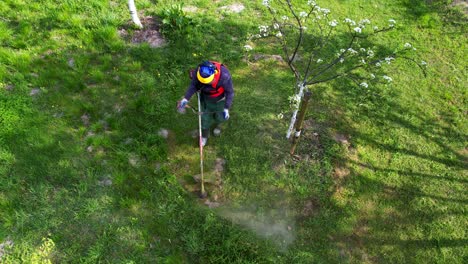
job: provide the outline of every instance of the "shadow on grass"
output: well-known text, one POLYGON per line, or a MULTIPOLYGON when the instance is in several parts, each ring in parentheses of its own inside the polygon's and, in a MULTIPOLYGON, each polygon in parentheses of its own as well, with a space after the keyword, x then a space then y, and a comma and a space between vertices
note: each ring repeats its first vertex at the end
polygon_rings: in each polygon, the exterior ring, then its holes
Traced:
MULTIPOLYGON (((334 138, 333 131, 337 130, 346 133, 349 142, 344 143, 347 153, 335 155, 334 160, 351 171, 336 185, 337 191, 345 189, 357 195, 352 199, 362 201, 347 208, 348 216, 357 215, 359 220, 351 223, 352 231, 339 231, 333 234, 342 256, 352 256, 357 259, 379 261, 390 260, 396 258, 407 261, 420 261, 429 251, 450 248, 450 258, 456 261, 462 255, 461 249, 467 245, 467 240, 460 238, 460 230, 455 229, 462 221, 464 209, 468 203, 467 195, 462 191, 466 188, 466 177, 467 158, 458 147, 464 148, 459 144, 466 141, 468 136, 451 124, 450 117, 440 117, 436 120, 428 114, 400 104, 393 98, 383 90, 376 90, 378 97, 365 99, 368 107, 356 107, 363 104, 363 96, 353 90, 353 84, 343 80, 334 85, 336 93, 331 106, 318 101, 316 108, 323 112, 310 114, 316 119, 313 131, 326 134, 325 138, 334 138), (355 122, 367 122, 381 133, 359 131, 352 128, 355 122), (359 157, 354 154, 356 146, 372 149, 379 153, 379 157, 369 157, 363 152, 359 157), (384 246, 392 246, 391 252, 400 252, 392 256, 386 255, 384 246), (352 109, 352 116, 345 115, 344 112, 336 109, 352 109), (439 222, 451 221, 451 226, 440 227, 439 222), (407 136, 414 137, 414 142, 408 142, 407 136), (320 116, 325 112, 328 120, 320 116), (425 229, 421 234, 415 230, 425 229), (395 165, 393 159, 400 160, 395 165), (420 144, 428 146, 421 149, 420 144), (393 137, 390 130, 395 130, 393 137), (366 161, 361 161, 364 155, 366 161)), ((314 98, 328 98, 324 89, 317 89, 314 98)), ((438 259, 438 253, 433 252, 425 258, 438 259)), ((392 97, 398 97, 399 93, 391 92, 392 97)))
POLYGON ((444 24, 449 24, 460 28, 464 32, 466 33, 466 25, 468 21, 468 16, 465 5, 460 5, 458 0, 448 2, 444 0, 405 0, 402 5, 406 8, 407 14, 417 21, 418 26, 426 28, 433 28, 442 26, 444 24), (461 9, 465 7, 465 11, 461 9))
MULTIPOLYGON (((230 131, 219 142, 219 154, 227 158, 229 179, 237 192, 251 192, 251 196, 238 198, 248 204, 250 197, 267 200, 260 210, 275 203, 269 194, 295 183, 288 176, 294 176, 272 170, 271 156, 275 154, 276 162, 284 160, 284 154, 270 147, 282 149, 280 126, 270 117, 277 114, 276 104, 282 105, 283 93, 291 94, 290 89, 282 85, 289 77, 285 76, 280 80, 274 78, 281 71, 268 71, 271 65, 259 70, 267 73, 260 76, 254 71, 245 74, 242 49, 248 27, 233 19, 219 23, 209 19, 205 22, 213 34, 195 36, 191 39, 178 39, 161 49, 123 44, 115 34, 116 28, 110 27, 89 32, 92 40, 90 46, 84 49, 72 47, 54 52, 46 52, 23 73, 32 85, 45 88, 44 93, 38 97, 36 110, 47 117, 43 124, 34 125, 51 140, 44 145, 18 140, 9 142, 9 146, 22 161, 18 165, 28 167, 17 176, 18 183, 13 190, 20 190, 14 210, 25 211, 32 216, 26 223, 35 238, 31 244, 37 245, 42 237, 52 230, 50 235, 56 244, 58 262, 82 261, 101 262, 135 261, 144 263, 159 260, 214 262, 270 262, 277 257, 276 247, 203 208, 199 208, 168 169, 168 147, 162 138, 154 135, 162 128, 168 128, 177 135, 176 144, 189 144, 184 131, 196 128, 196 120, 192 117, 177 115, 174 106, 188 85, 187 71, 204 59, 215 59, 226 63, 232 71, 246 77, 238 77, 233 85, 238 87, 232 118, 226 126, 230 131), (39 195, 53 200, 55 192, 36 194, 22 188, 25 180, 62 189, 67 200, 55 204, 51 209, 67 213, 63 215, 52 213, 54 225, 44 219, 42 227, 32 222, 37 215, 34 205, 39 195), (80 161, 71 169, 57 169, 53 166, 63 160, 80 161), (51 133, 48 124, 56 119, 61 120, 58 126, 69 132, 51 133), (279 186, 267 186, 274 181, 279 186), (29 76, 30 71, 40 77, 29 76)), ((293 244, 288 258, 293 260, 340 261, 336 238, 347 235, 346 231, 340 231, 340 223, 357 212, 338 205, 332 200, 331 182, 326 178, 332 173, 329 156, 336 155, 342 157, 340 152, 329 153, 319 157, 321 164, 317 167, 303 169, 304 175, 296 175, 298 184, 314 190, 319 196, 304 208, 303 197, 293 193, 291 203, 295 210, 307 209, 299 223, 302 227, 297 235, 299 242, 293 244)), ((424 197, 449 202, 466 203, 465 199, 428 194, 411 186, 396 188, 377 181, 363 181, 363 185, 371 187, 350 186, 360 195, 368 196, 382 189, 390 193, 403 193, 405 197, 403 201, 393 195, 391 202, 405 214, 395 221, 387 215, 377 221, 413 226, 410 216, 421 217, 421 213, 406 208, 405 203, 416 197, 424 197)), ((372 136, 351 131, 356 138, 368 144, 391 153, 401 153, 459 169, 464 167, 453 150, 444 146, 444 141, 423 136, 457 158, 435 157, 415 150, 383 143, 372 136)), ((416 126, 397 116, 392 116, 394 122, 418 134, 426 128, 416 126)), ((387 242, 404 246, 406 242, 393 235, 398 227, 383 231, 387 242)), ((444 139, 456 132, 447 127, 442 132, 436 127, 432 130, 444 139)), ((374 122, 386 117, 385 113, 377 111, 368 117, 374 122)), ((45 30, 62 23, 44 22, 38 25, 45 30)), ((397 112, 406 113, 408 109, 383 101, 389 107, 395 107, 397 112)), ((346 104, 356 104, 353 97, 340 98, 346 104)), ((15 241, 29 236, 19 232, 13 234, 15 241)), ((418 221, 435 221, 437 217, 431 214, 418 221)), ((383 173, 402 172, 396 169, 382 169, 383 173)), ((413 113, 424 121, 429 121, 423 114, 413 113)), ((324 142, 325 148, 333 145, 329 138, 324 142)), ((420 172, 408 172, 422 176, 431 174, 420 172)), ((464 240, 452 240, 458 245, 464 240)), ((455 183, 467 183, 461 179, 455 183)), ((410 257, 409 248, 404 251, 410 257)), ((14 227, 21 228, 19 221, 14 227)))
MULTIPOLYGON (((137 46, 123 44, 115 33, 117 29, 110 27, 88 31, 92 43, 85 48, 69 47, 56 51, 47 51, 31 64, 23 75, 34 74, 26 80, 34 86, 43 87, 34 104, 35 110, 45 119, 33 125, 46 137, 47 144, 16 140, 9 143, 14 155, 19 159, 18 184, 25 181, 32 185, 48 185, 65 190, 63 204, 50 203, 50 209, 66 213, 62 215, 51 214, 53 225, 44 220, 40 227, 29 221, 22 222, 27 226, 21 233, 11 230, 15 243, 22 237, 34 237, 30 244, 37 245, 42 237, 49 236, 56 242, 55 260, 61 262, 80 260, 116 262, 130 259, 142 263, 158 260, 196 261, 205 262, 265 261, 276 254, 272 253, 270 243, 198 206, 178 183, 176 178, 168 169, 168 148, 163 138, 156 135, 161 128, 167 128, 178 136, 192 124, 176 114, 175 103, 183 94, 189 82, 187 71, 205 59, 214 59, 222 61, 235 71, 242 56, 242 42, 247 31, 246 26, 232 20, 221 23, 205 20, 212 33, 206 37, 175 40, 163 49, 153 49, 145 45, 137 46), (67 171, 54 168, 63 160, 77 163, 67 171), (74 137, 65 139, 66 134, 48 132, 49 128, 67 131, 74 137), (67 192, 76 196, 72 201, 67 192)), ((30 211, 33 201, 49 194, 32 192, 24 196, 14 193, 18 201, 12 210, 23 211, 39 220, 37 211, 30 211)), ((53 21, 39 26, 54 26, 53 21)), ((12 190, 24 188, 15 186, 12 190)))

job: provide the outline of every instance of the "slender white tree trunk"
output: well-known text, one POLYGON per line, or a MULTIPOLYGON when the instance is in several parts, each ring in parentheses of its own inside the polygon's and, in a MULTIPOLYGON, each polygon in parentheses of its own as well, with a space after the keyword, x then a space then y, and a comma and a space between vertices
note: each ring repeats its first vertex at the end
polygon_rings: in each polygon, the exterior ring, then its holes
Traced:
POLYGON ((129 0, 128 3, 129 10, 133 21, 135 25, 141 29, 143 26, 138 17, 137 11, 136 8, 134 1, 135 0, 129 0))
MULTIPOLYGON (((291 119, 290 125, 287 132, 286 138, 289 139, 291 135, 293 128, 297 118, 297 114, 299 110, 300 104, 300 103, 296 105, 291 119)), ((305 87, 304 83, 301 83, 297 86, 299 86, 299 90, 297 94, 298 99, 299 97, 299 103, 302 98, 304 89, 305 87)))

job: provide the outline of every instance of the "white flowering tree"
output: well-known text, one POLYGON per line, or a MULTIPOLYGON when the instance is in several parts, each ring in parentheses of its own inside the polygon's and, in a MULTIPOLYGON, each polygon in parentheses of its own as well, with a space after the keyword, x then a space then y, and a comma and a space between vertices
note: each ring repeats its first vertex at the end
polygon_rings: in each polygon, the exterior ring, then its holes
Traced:
POLYGON ((349 18, 341 19, 333 19, 329 9, 320 7, 315 1, 297 1, 285 0, 263 0, 263 4, 272 16, 271 24, 259 26, 259 34, 254 35, 255 39, 273 38, 275 43, 279 44, 283 51, 283 58, 288 64, 296 79, 296 88, 294 94, 290 98, 293 109, 291 121, 286 136, 289 139, 295 126, 294 141, 299 138, 302 127, 302 121, 297 118, 299 112, 306 111, 299 106, 308 104, 301 103, 304 99, 304 95, 309 93, 309 88, 314 85, 334 80, 338 78, 346 78, 351 80, 359 86, 366 88, 379 82, 391 82, 392 78, 386 74, 385 68, 396 60, 405 59, 413 62, 421 68, 425 74, 424 67, 426 63, 422 61, 418 62, 414 57, 415 48, 409 43, 397 45, 389 43, 385 46, 375 46, 372 42, 372 37, 395 29, 396 21, 389 18, 387 25, 376 25, 366 17, 357 21, 349 18))

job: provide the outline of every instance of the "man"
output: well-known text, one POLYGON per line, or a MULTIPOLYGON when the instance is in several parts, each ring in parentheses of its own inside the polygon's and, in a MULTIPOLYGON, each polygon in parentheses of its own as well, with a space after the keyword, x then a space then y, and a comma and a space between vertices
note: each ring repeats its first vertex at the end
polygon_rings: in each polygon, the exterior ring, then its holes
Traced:
POLYGON ((201 101, 202 121, 202 145, 205 146, 207 142, 210 132, 210 128, 215 125, 216 127, 213 131, 214 136, 219 136, 221 132, 220 124, 230 118, 229 111, 231 107, 234 95, 232 80, 230 73, 224 65, 218 62, 212 61, 203 61, 197 68, 193 75, 192 80, 186 92, 184 97, 178 104, 179 109, 184 109, 193 94, 200 90, 201 101))

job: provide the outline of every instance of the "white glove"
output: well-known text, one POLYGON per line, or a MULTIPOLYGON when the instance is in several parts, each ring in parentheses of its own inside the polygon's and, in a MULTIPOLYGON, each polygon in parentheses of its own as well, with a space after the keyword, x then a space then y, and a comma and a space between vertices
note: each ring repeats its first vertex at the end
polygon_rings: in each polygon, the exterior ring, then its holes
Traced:
POLYGON ((224 109, 223 114, 224 119, 227 120, 228 120, 230 116, 229 113, 229 109, 224 109))
POLYGON ((185 106, 186 106, 188 102, 189 101, 184 98, 185 99, 181 99, 183 100, 177 102, 177 111, 182 114, 185 114, 185 106))
POLYGON ((184 98, 180 101, 179 106, 178 108, 181 109, 185 108, 186 104, 187 106, 188 100, 184 98))

